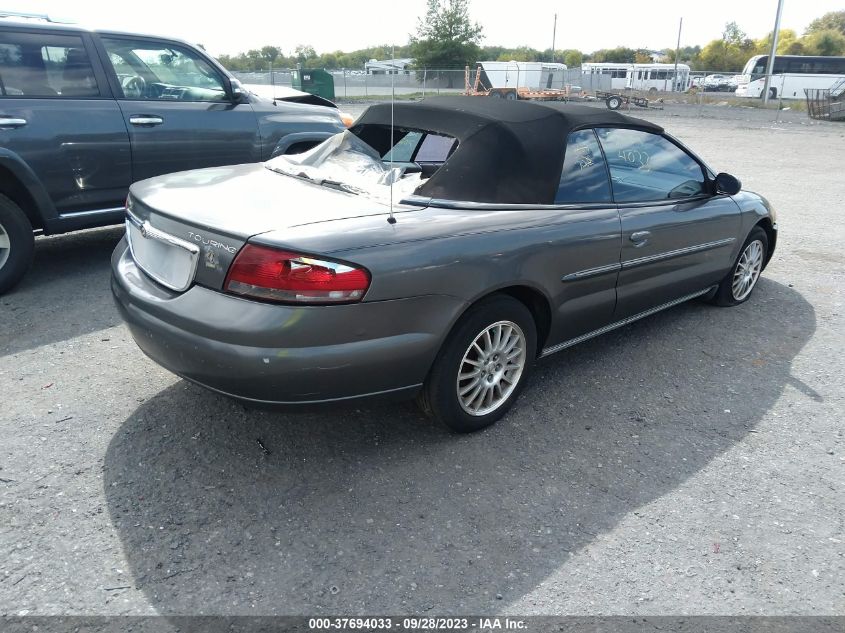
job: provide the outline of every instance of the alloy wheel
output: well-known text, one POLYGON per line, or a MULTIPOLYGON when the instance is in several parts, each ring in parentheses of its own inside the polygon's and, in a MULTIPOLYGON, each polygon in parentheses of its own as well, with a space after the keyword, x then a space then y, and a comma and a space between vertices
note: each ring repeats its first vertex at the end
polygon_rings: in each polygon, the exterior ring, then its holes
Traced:
POLYGON ((9 258, 11 249, 11 243, 9 235, 4 226, 0 223, 0 269, 5 265, 9 258))
POLYGON ((484 416, 496 410, 506 402, 518 384, 526 363, 526 340, 524 332, 516 323, 509 321, 500 321, 490 325, 480 332, 466 350, 460 363, 456 384, 459 403, 465 412, 473 416, 484 416))
POLYGON ((734 271, 732 283, 732 292, 733 298, 737 301, 742 301, 750 294, 759 278, 762 268, 764 251, 762 242, 759 240, 754 240, 746 246, 741 255, 734 271))

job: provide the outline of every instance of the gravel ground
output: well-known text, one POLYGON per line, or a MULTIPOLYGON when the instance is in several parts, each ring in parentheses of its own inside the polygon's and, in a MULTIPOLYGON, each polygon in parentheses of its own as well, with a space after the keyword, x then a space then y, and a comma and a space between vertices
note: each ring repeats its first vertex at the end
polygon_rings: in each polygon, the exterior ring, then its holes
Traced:
POLYGON ((812 124, 802 115, 740 108, 676 107, 641 114, 662 124, 720 170, 732 172, 777 205, 781 230, 777 254, 749 303, 730 310, 689 303, 544 360, 514 411, 491 430, 456 438, 420 416, 412 404, 337 408, 294 413, 256 412, 179 380, 142 356, 116 314, 108 287, 108 257, 121 232, 116 228, 38 239, 34 270, 15 291, 0 298, 0 614, 313 614, 328 613, 695 614, 845 614, 843 394, 845 390, 843 281, 845 125, 812 124))

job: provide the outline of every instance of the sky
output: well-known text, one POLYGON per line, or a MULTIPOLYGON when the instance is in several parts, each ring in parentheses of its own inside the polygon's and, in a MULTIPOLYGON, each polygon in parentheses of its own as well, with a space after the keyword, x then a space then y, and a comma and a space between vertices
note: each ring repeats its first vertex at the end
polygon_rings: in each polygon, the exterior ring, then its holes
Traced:
MULTIPOLYGON (((85 0, 2 0, 5 10, 50 14, 88 26, 176 37, 194 43, 202 43, 212 55, 233 54, 267 45, 279 46, 287 55, 298 45, 312 45, 317 52, 348 51, 386 43, 405 44, 425 12, 426 0, 288 0, 227 2, 223 0, 198 2, 187 0, 145 0, 139 3, 85 0)), ((651 0, 642 3, 629 0, 578 1, 525 0, 515 3, 470 0, 471 17, 485 28, 483 44, 513 47, 524 45, 543 50, 551 47, 554 13, 558 14, 555 49, 575 48, 586 52, 619 46, 658 49, 675 47, 679 19, 683 17, 682 46, 703 44, 720 37, 726 22, 734 21, 752 38, 761 38, 773 29, 778 0, 651 0)), ((802 32, 811 21, 829 11, 845 9, 845 0, 785 0, 781 27, 802 32)))

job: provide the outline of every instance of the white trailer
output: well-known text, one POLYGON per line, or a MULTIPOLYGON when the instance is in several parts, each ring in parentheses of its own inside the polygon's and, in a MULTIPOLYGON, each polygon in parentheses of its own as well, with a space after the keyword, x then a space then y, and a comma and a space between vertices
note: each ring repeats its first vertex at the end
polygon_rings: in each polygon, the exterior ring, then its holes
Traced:
POLYGON ((505 61, 483 61, 477 63, 477 74, 474 91, 483 93, 490 96, 512 99, 551 98, 565 96, 566 91, 564 86, 566 65, 561 63, 505 61))

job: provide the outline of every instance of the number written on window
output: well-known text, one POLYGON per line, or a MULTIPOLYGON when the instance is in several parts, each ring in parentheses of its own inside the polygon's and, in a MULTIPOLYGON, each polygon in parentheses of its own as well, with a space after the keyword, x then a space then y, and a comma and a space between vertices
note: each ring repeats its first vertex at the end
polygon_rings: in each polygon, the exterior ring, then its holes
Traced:
POLYGON ((700 195, 706 191, 704 173, 700 164, 671 141, 659 135, 632 129, 601 128, 596 130, 608 162, 611 177, 614 198, 617 203, 651 201, 682 198, 700 195))
POLYGON ((611 191, 606 166, 593 130, 581 130, 570 133, 565 150, 563 167, 557 193, 554 202, 558 204, 581 203, 611 203, 611 191))

